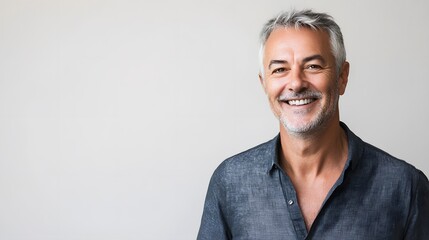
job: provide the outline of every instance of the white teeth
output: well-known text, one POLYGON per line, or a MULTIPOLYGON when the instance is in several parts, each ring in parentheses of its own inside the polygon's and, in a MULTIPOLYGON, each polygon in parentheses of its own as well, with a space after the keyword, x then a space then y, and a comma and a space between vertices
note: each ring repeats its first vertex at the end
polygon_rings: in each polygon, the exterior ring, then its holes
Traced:
POLYGON ((313 102, 313 99, 302 99, 298 100, 292 100, 288 101, 288 104, 291 105, 296 106, 305 105, 310 103, 313 102))

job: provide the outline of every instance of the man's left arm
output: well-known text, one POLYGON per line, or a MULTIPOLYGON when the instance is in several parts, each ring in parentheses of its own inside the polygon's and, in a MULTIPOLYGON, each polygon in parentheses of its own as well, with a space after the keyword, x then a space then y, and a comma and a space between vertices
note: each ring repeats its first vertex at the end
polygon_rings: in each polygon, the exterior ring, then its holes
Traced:
POLYGON ((429 182, 426 176, 420 171, 419 172, 418 180, 416 184, 416 189, 412 203, 411 210, 409 216, 408 222, 408 226, 406 230, 404 240, 425 240, 429 239, 429 182))

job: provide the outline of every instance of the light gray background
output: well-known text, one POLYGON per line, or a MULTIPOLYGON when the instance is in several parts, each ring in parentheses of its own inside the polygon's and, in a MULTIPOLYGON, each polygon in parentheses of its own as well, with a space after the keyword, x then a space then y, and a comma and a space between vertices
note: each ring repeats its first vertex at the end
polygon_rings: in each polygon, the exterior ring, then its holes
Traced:
POLYGON ((411 163, 429 175, 427 152, 429 148, 429 113, 427 92, 429 85, 429 30, 426 26, 429 21, 429 2, 425 0, 403 1, 382 0, 342 1, 244 1, 219 1, 187 0, 183 1, 39 0, 0 0, 0 240, 131 239, 194 239, 198 228, 209 178, 216 167, 225 158, 272 138, 278 132, 278 125, 271 112, 258 80, 257 42, 259 30, 265 21, 284 9, 309 7, 332 14, 343 29, 351 72, 347 92, 341 99, 341 117, 351 129, 365 140, 411 163))

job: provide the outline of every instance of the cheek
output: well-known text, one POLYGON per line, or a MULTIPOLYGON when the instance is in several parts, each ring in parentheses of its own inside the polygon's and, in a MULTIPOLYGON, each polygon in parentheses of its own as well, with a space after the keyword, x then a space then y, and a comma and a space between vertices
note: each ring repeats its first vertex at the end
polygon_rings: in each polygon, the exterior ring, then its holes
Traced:
POLYGON ((332 84, 328 90, 327 88, 326 94, 327 92, 327 97, 328 97, 331 104, 335 104, 337 101, 339 94, 339 86, 338 86, 334 84, 333 85, 332 84))
POLYGON ((281 83, 281 81, 268 81, 266 87, 266 92, 268 96, 269 99, 271 100, 275 99, 274 100, 278 98, 282 92, 284 88, 284 84, 281 83))

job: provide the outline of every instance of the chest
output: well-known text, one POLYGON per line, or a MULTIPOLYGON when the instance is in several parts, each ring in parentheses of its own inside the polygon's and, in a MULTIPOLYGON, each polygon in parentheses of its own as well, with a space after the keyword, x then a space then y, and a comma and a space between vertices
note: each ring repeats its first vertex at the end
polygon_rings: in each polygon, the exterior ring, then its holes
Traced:
POLYGON ((321 206, 329 192, 330 188, 308 188, 303 191, 295 191, 291 184, 279 179, 278 184, 268 185, 253 185, 246 188, 230 189, 229 206, 226 210, 228 224, 234 239, 313 239, 313 235, 320 239, 400 239, 404 228, 406 216, 401 215, 400 207, 392 202, 395 198, 393 192, 391 197, 381 198, 377 195, 367 195, 363 197, 364 192, 360 187, 354 188, 341 188, 330 195, 321 210, 321 206), (309 235, 305 222, 313 220, 312 230, 309 235), (297 204, 298 197, 301 201, 297 204), (317 216, 317 222, 313 221, 317 216))
POLYGON ((331 187, 319 186, 315 186, 307 186, 300 188, 296 188, 297 194, 297 198, 299 206, 305 222, 306 228, 308 230, 310 229, 320 210, 324 201, 326 198, 331 187))
POLYGON ((306 179, 295 178, 291 177, 290 180, 293 185, 301 212, 305 222, 306 228, 308 230, 310 229, 320 210, 331 189, 332 189, 339 176, 342 172, 336 172, 324 177, 315 178, 310 181, 306 179))

